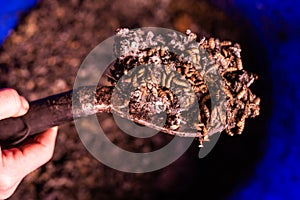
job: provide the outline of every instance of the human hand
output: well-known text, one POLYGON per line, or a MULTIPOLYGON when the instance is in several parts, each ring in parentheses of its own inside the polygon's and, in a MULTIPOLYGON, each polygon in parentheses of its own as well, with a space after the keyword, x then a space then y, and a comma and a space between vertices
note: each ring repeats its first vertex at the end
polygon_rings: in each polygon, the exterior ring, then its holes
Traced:
MULTIPOLYGON (((53 155, 55 143, 57 132, 57 127, 54 127, 36 136, 29 142, 19 146, 15 148, 5 149, 0 149, 0 199, 5 199, 11 196, 16 189, 19 184, 25 176, 33 171, 50 160, 53 155)), ((28 111, 29 105, 25 98, 19 95, 15 90, 11 89, 0 89, 0 120, 10 117, 15 117, 23 115, 28 111)), ((1 129, 0 132, 1 135, 1 129)))

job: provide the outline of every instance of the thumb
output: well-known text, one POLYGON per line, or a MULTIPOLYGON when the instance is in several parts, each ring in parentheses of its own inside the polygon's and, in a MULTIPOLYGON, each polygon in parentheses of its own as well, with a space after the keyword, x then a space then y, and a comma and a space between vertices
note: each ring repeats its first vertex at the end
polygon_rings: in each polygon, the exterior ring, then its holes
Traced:
POLYGON ((6 118, 11 117, 15 117, 23 115, 28 111, 29 107, 29 105, 26 99, 18 94, 16 90, 8 88, 6 88, 0 90, 0 120, 6 118))

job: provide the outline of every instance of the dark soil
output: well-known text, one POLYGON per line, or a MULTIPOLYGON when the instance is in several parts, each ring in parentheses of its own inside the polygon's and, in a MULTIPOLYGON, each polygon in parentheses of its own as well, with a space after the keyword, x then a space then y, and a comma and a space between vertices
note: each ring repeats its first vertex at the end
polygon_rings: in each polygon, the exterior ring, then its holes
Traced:
MULTIPOLYGON (((117 28, 122 27, 133 28, 151 26, 170 28, 183 32, 188 28, 201 36, 213 36, 237 42, 242 43, 242 58, 246 57, 247 51, 253 57, 253 51, 251 47, 243 48, 251 34, 245 34, 248 29, 247 23, 239 24, 241 20, 233 20, 218 9, 205 1, 164 0, 144 1, 129 0, 125 1, 68 0, 64 1, 52 0, 44 0, 23 17, 18 27, 11 34, 0 49, 0 87, 12 87, 29 100, 33 100, 72 89, 76 74, 84 58, 95 46, 108 37, 112 36, 117 28)), ((10 199, 44 199, 48 200, 57 199, 144 199, 186 199, 191 196, 198 198, 214 199, 223 198, 251 175, 253 166, 259 156, 258 134, 253 134, 250 128, 246 129, 243 135, 231 138, 225 134, 221 136, 214 150, 204 159, 199 159, 197 142, 177 161, 165 168, 154 172, 139 174, 121 172, 110 168, 100 163, 90 155, 81 142, 74 127, 73 123, 68 123, 60 127, 54 156, 51 161, 25 178, 15 193, 10 199)), ((126 149, 138 151, 150 151, 159 147, 169 141, 171 136, 164 134, 159 134, 143 143, 125 135, 114 125, 110 115, 103 115, 98 117, 102 124, 107 127, 109 138, 115 143, 126 149)), ((258 63, 248 62, 249 66, 258 63)))

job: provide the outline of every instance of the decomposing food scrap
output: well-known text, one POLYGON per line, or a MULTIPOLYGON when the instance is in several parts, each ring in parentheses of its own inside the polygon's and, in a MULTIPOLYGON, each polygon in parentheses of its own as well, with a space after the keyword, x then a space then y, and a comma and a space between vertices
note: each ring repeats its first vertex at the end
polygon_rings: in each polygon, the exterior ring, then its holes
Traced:
MULTIPOLYGON (((244 128, 246 118, 252 118, 259 115, 259 109, 260 99, 248 88, 257 79, 257 75, 246 71, 243 67, 240 53, 241 49, 239 44, 234 44, 230 41, 222 41, 217 38, 203 38, 197 42, 197 36, 188 29, 185 36, 174 31, 162 35, 149 30, 137 29, 138 30, 118 29, 115 41, 115 52, 118 57, 110 71, 108 79, 116 89, 114 98, 115 104, 114 109, 121 113, 129 113, 127 118, 140 120, 154 124, 160 124, 164 119, 163 132, 174 134, 182 132, 189 133, 197 132, 200 144, 214 133, 225 130, 230 135, 241 134, 244 128), (212 99, 212 94, 218 97, 212 99), (224 99, 219 98, 224 93, 224 99), (220 112, 224 108, 224 113, 220 112)), ((195 136, 192 134, 181 134, 185 136, 195 136)))

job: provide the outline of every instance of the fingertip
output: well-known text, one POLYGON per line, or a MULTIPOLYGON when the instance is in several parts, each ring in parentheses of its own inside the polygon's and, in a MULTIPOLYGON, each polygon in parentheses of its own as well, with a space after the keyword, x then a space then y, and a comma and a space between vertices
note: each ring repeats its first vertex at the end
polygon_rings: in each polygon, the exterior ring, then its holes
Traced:
POLYGON ((52 131, 57 132, 58 130, 58 126, 53 127, 52 128, 51 127, 52 131))
POLYGON ((22 115, 23 115, 28 111, 29 105, 26 99, 25 98, 20 96, 17 91, 11 88, 5 88, 0 90, 0 119, 3 119, 11 117, 16 117, 22 115))
POLYGON ((29 108, 29 104, 27 100, 22 96, 20 96, 20 107, 19 111, 13 116, 16 117, 21 116, 26 114, 29 108))
POLYGON ((24 98, 26 97, 20 96, 21 104, 24 110, 28 110, 29 108, 29 104, 27 100, 24 98))
POLYGON ((45 146, 52 145, 55 143, 56 138, 58 130, 58 127, 56 126, 57 127, 53 127, 40 134, 35 137, 36 141, 37 141, 45 146))
POLYGON ((51 131, 51 135, 53 139, 51 139, 55 142, 58 132, 58 126, 54 126, 56 127, 52 127, 49 131, 51 131))
POLYGON ((51 132, 51 134, 56 136, 58 132, 58 126, 54 126, 56 127, 53 127, 47 130, 50 132, 51 132))

